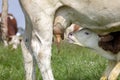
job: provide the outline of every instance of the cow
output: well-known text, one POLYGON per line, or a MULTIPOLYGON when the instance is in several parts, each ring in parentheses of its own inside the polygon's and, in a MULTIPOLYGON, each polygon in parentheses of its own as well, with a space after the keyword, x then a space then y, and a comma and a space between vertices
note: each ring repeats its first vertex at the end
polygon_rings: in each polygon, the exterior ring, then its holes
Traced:
POLYGON ((26 25, 25 32, 23 38, 22 45, 22 49, 23 53, 25 70, 26 76, 26 80, 35 80, 35 61, 36 61, 41 72, 43 80, 54 80, 54 78, 51 67, 51 48, 53 33, 53 26, 65 29, 73 23, 77 24, 86 28, 88 28, 100 34, 109 34, 107 33, 112 32, 119 31, 120 29, 120 9, 119 11, 120 5, 119 7, 120 1, 118 0, 110 0, 112 1, 106 0, 61 0, 19 0, 21 7, 25 16, 26 25), (59 20, 58 21, 54 20, 58 17, 59 20), (54 24, 55 22, 55 26, 54 24))
MULTIPOLYGON (((7 41, 5 45, 7 46, 13 39, 12 39, 16 34, 18 30, 17 26, 17 22, 15 18, 12 14, 8 13, 7 22, 7 27, 8 29, 6 37, 7 37, 7 41)), ((0 22, 2 26, 1 17, 1 12, 0 14, 0 22)), ((0 36, 2 36, 2 32, 0 32, 0 36)), ((13 46, 14 46, 14 45, 13 44, 13 46)))
POLYGON ((20 27, 18 28, 18 32, 16 33, 17 34, 12 37, 10 42, 9 43, 11 46, 12 44, 12 49, 17 49, 17 47, 21 44, 22 38, 24 31, 24 29, 20 27))
POLYGON ((120 31, 116 32, 112 32, 106 35, 101 35, 97 34, 90 30, 86 28, 81 28, 79 25, 79 29, 76 30, 78 31, 74 31, 74 29, 72 29, 72 28, 76 27, 72 25, 73 26, 71 26, 67 29, 70 29, 65 31, 68 31, 68 34, 66 35, 69 42, 74 44, 78 44, 77 45, 89 48, 96 52, 100 55, 108 59, 108 65, 104 73, 103 74, 103 78, 102 76, 100 80, 117 80, 118 77, 120 73, 120 55, 119 57, 120 53, 120 31), (69 30, 71 29, 71 31, 69 30))

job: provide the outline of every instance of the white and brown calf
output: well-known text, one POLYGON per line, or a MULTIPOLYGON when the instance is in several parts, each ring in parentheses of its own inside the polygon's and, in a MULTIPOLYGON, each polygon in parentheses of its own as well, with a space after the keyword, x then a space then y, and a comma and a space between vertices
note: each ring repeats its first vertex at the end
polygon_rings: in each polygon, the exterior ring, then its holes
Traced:
MULTIPOLYGON (((71 31, 67 33, 68 38, 66 39, 68 39, 70 43, 77 44, 77 45, 89 48, 95 51, 100 55, 108 59, 109 63, 108 61, 108 65, 103 75, 100 80, 117 80, 118 76, 120 72, 120 31, 116 32, 113 32, 103 36, 101 35, 99 35, 95 33, 88 29, 83 28, 79 28, 81 29, 77 29, 79 30, 75 32, 68 30, 66 31, 71 31)), ((75 26, 71 26, 69 27, 74 27, 75 26)), ((69 29, 71 28, 67 28, 69 29)))

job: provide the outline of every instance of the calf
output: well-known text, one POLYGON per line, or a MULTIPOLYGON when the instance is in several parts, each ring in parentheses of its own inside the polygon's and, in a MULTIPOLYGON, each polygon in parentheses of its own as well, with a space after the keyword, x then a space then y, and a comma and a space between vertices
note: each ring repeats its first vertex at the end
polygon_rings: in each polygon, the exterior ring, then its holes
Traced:
MULTIPOLYGON (((18 30, 17 27, 17 23, 15 18, 12 14, 8 14, 7 23, 8 21, 7 25, 9 26, 7 26, 8 30, 7 34, 6 38, 7 36, 7 41, 6 45, 8 45, 11 40, 14 40, 12 38, 15 36, 18 30)), ((0 24, 1 22, 1 13, 0 15, 0 24)), ((2 34, 0 31, 0 38, 2 34)))
MULTIPOLYGON (((109 63, 108 61, 108 65, 103 75, 100 80, 116 80, 120 72, 120 30, 119 32, 115 32, 109 33, 110 34, 104 36, 100 35, 97 34, 88 29, 81 29, 75 32, 73 32, 73 30, 68 33, 68 39, 70 43, 76 44, 80 46, 86 47, 92 49, 102 56, 108 59, 109 63)), ((74 26, 69 26, 72 27, 74 26)), ((67 28, 69 29, 71 28, 67 28)), ((68 31, 70 30, 66 30, 68 31)))

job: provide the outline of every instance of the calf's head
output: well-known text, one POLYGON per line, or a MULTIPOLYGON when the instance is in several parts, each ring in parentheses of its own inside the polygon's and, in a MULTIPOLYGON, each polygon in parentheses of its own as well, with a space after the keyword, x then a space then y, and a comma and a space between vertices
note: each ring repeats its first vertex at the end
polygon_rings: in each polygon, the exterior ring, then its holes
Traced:
POLYGON ((98 46, 98 41, 99 43, 100 38, 97 34, 88 29, 81 29, 78 31, 74 32, 70 32, 68 35, 68 39, 70 43, 76 44, 80 46, 86 47, 93 48, 96 46, 98 46))

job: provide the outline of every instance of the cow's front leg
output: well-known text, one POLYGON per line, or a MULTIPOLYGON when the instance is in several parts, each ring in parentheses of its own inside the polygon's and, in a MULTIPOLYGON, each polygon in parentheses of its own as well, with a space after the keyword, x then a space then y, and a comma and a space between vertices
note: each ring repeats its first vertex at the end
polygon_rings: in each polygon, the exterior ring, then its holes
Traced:
POLYGON ((108 80, 108 77, 110 73, 116 64, 116 61, 113 61, 109 60, 108 63, 108 65, 105 71, 100 79, 101 80, 108 80))
POLYGON ((118 62, 113 69, 110 74, 108 78, 108 80, 117 80, 118 76, 120 73, 120 62, 118 62))
POLYGON ((26 79, 24 80, 35 80, 35 65, 32 54, 31 54, 29 49, 28 51, 28 49, 22 40, 21 45, 23 54, 24 62, 25 73, 25 77, 26 79))

